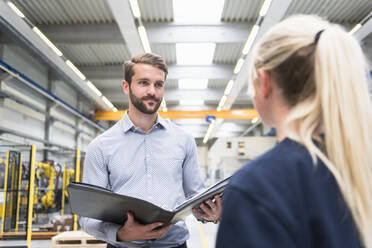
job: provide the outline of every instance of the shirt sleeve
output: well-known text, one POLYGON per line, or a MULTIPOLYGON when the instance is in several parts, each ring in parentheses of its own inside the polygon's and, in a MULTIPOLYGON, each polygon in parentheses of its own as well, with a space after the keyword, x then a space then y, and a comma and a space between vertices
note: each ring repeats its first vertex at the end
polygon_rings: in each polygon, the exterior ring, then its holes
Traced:
POLYGON ((84 165, 83 182, 86 183, 95 185, 106 188, 109 188, 109 173, 107 168, 107 164, 105 160, 104 153, 100 144, 99 140, 94 140, 88 147, 85 157, 84 165))
POLYGON ((225 191, 223 199, 223 207, 221 220, 217 235, 216 248, 237 247, 273 248, 278 246, 288 248, 297 247, 294 240, 286 230, 285 226, 272 212, 272 211, 253 199, 246 193, 232 187, 228 187, 225 191))
POLYGON ((202 178, 199 165, 198 164, 197 150, 195 141, 192 137, 188 137, 187 142, 185 147, 186 149, 185 159, 183 163, 183 187, 185 194, 186 199, 191 197, 198 192, 204 188, 204 184, 202 178))
MULTIPOLYGON (((102 187, 109 188, 109 176, 107 166, 102 148, 98 140, 94 140, 88 147, 85 157, 84 165, 83 182, 85 183, 97 185, 102 187)), ((79 222, 83 230, 87 233, 97 238, 98 239, 103 240, 112 244, 116 244, 116 236, 117 230, 121 227, 118 225, 113 223, 100 221, 98 220, 85 217, 80 217, 79 222)))

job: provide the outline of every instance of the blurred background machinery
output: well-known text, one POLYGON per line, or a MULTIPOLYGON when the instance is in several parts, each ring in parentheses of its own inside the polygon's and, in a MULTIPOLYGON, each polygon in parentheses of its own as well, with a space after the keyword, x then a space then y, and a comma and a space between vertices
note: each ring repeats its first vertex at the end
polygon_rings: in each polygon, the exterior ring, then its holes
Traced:
POLYGON ((0 147, 0 216, 1 220, 0 239, 24 239, 31 240, 31 237, 36 239, 45 238, 50 238, 60 231, 77 230, 77 216, 72 216, 68 204, 68 197, 66 188, 71 181, 81 181, 80 169, 81 161, 80 151, 63 151, 66 157, 70 157, 69 161, 65 162, 63 166, 59 163, 52 160, 40 162, 35 162, 36 146, 25 146, 15 145, 13 146, 4 146, 0 147))

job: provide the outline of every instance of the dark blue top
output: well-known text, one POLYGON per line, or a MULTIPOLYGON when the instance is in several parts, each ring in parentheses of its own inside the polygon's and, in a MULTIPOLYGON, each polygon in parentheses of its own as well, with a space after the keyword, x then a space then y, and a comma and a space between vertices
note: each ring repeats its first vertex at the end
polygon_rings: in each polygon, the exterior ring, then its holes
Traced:
POLYGON ((305 248, 310 247, 323 248, 348 248, 361 247, 360 240, 350 212, 345 203, 333 175, 319 159, 317 165, 314 165, 308 151, 301 145, 290 139, 285 139, 268 152, 243 166, 231 179, 223 197, 223 207, 220 225, 217 236, 216 248, 239 248, 243 247, 258 248, 285 247, 285 248, 298 247, 305 248))

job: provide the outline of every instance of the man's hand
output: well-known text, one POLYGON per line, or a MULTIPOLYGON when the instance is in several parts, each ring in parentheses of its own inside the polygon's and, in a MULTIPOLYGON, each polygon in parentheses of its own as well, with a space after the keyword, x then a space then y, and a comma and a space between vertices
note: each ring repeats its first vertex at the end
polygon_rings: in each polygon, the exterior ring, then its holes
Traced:
POLYGON ((128 212, 127 216, 127 220, 124 226, 120 228, 117 232, 117 239, 120 241, 129 242, 139 240, 156 239, 161 237, 170 229, 172 225, 169 225, 159 229, 153 230, 156 228, 158 228, 164 224, 160 222, 157 222, 146 225, 143 225, 137 222, 134 218, 133 214, 129 212, 128 212))
POLYGON ((221 198, 219 195, 215 195, 214 198, 215 201, 213 203, 213 201, 209 199, 199 205, 199 206, 203 211, 204 213, 199 212, 198 210, 194 208, 193 211, 196 215, 208 221, 212 221, 216 223, 217 223, 220 217, 221 211, 221 198))

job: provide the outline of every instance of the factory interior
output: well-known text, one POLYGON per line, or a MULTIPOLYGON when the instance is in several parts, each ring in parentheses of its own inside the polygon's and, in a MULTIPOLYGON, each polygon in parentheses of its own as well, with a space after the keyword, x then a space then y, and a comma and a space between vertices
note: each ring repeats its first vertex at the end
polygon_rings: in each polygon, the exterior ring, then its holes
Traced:
MULTIPOLYGON (((158 112, 161 117, 175 124, 194 138, 197 148, 198 165, 205 185, 210 186, 232 175, 245 164, 269 150, 277 144, 276 130, 263 124, 249 93, 253 86, 249 82, 248 70, 251 60, 252 48, 270 27, 289 16, 297 14, 316 14, 342 26, 359 41, 367 60, 372 61, 372 0, 113 0, 0 0, 0 247, 30 247, 34 248, 55 247, 106 247, 106 243, 82 232, 77 215, 72 213, 67 189, 70 182, 82 182, 87 147, 95 138, 113 126, 122 118, 129 106, 129 98, 122 90, 123 62, 140 53, 154 53, 160 55, 166 62, 169 71, 164 86, 164 97, 158 112)), ((192 215, 185 218, 190 235, 186 246, 193 248, 214 248, 218 224, 198 222, 192 215)), ((369 82, 369 94, 372 100, 372 82, 369 82)), ((369 68, 372 76, 372 62, 369 68)))

